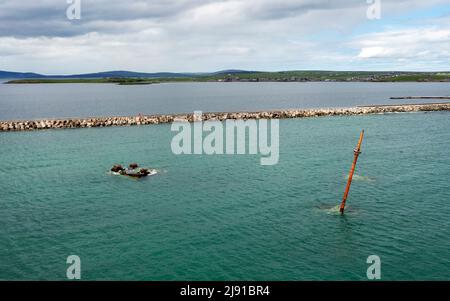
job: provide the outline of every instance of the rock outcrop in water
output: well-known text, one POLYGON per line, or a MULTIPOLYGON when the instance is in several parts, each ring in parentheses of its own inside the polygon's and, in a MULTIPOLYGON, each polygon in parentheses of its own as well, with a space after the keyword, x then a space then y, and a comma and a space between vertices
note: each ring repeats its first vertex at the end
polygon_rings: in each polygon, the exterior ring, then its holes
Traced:
MULTIPOLYGON (((295 109, 268 111, 252 112, 233 112, 203 113, 203 120, 249 119, 266 119, 299 118, 329 116, 337 116, 393 113, 430 111, 450 111, 450 103, 432 103, 428 104, 388 105, 366 106, 347 108, 311 109, 295 109)), ((194 114, 189 114, 148 115, 144 116, 119 117, 79 118, 34 120, 26 121, 0 121, 0 131, 19 131, 49 129, 76 128, 106 127, 113 126, 125 126, 144 125, 168 123, 178 120, 183 120, 194 121, 194 114)))

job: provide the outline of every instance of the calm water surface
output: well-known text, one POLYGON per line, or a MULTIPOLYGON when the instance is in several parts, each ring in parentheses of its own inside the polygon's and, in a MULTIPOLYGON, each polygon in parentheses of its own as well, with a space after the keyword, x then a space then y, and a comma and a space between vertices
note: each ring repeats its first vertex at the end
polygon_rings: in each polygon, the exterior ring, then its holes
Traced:
MULTIPOLYGON (((366 258, 373 253, 381 257, 383 280, 450 279, 450 112, 439 112, 286 120, 280 120, 280 162, 274 166, 259 166, 259 156, 174 156, 170 149, 171 134, 169 125, 0 133, 0 279, 65 279, 66 267, 67 255, 76 254, 82 258, 82 279, 187 280, 261 280, 366 279, 366 258), (356 141, 361 128, 365 128, 366 136, 348 203, 348 213, 343 217, 327 209, 338 204, 342 196, 356 141), (133 161, 158 168, 160 175, 138 181, 107 174, 112 163, 128 163, 133 161)), ((148 91, 171 94, 165 85, 141 87, 142 98, 121 97, 119 93, 113 98, 91 101, 113 102, 109 109, 124 113, 118 100, 143 104, 148 91)), ((197 85, 200 94, 223 89, 230 94, 237 85, 197 85)), ((296 99, 299 87, 311 87, 315 84, 291 85, 291 98, 281 94, 280 99, 296 99)), ((79 101, 79 95, 73 99, 60 99, 68 106, 79 101)), ((274 96, 267 88, 267 104, 274 105, 274 96)), ((53 97, 62 92, 63 86, 53 86, 53 97)), ((35 114, 50 114, 47 107, 35 114)), ((249 92, 254 105, 259 98, 249 92)), ((106 89, 129 89, 109 85, 106 89)), ((33 101, 20 98, 23 105, 33 101)), ((207 96, 200 102, 207 107, 207 96)), ((33 100, 39 103, 42 92, 33 100)), ((191 109, 188 104, 179 110, 191 109)), ((189 86, 177 85, 176 90, 189 86)), ((175 104, 169 101, 166 109, 175 104)))
MULTIPOLYGON (((368 104, 402 103, 400 100, 390 100, 390 96, 450 96, 450 83, 336 83, 314 82, 312 83, 169 83, 152 85, 122 86, 111 84, 44 84, 34 85, 30 84, 12 85, 0 84, 0 120, 30 119, 66 117, 113 116, 164 113, 185 113, 201 110, 206 112, 227 111, 255 111, 275 109, 331 107, 345 107, 368 104)), ((403 102, 424 102, 424 100, 407 100, 403 102)))

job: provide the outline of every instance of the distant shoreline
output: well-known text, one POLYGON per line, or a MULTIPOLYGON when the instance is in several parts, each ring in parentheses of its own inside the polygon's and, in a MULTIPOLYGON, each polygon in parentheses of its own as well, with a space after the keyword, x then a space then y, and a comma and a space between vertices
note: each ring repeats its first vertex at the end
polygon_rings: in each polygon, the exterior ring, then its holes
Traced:
MULTIPOLYGON (((430 103, 414 104, 392 105, 383 105, 361 106, 349 108, 307 109, 296 109, 250 112, 225 112, 203 113, 203 120, 214 120, 223 121, 229 119, 274 119, 297 118, 306 118, 326 116, 344 116, 395 113, 443 111, 450 111, 450 102, 443 103, 430 103)), ((75 118, 30 120, 8 121, 0 121, 0 132, 15 131, 27 131, 51 129, 86 128, 97 127, 130 126, 170 123, 176 121, 194 121, 194 115, 191 113, 187 114, 142 115, 138 116, 75 118)))
MULTIPOLYGON (((392 79, 375 79, 371 80, 357 79, 348 80, 340 79, 328 80, 330 79, 310 79, 306 80, 288 79, 284 80, 268 79, 259 79, 255 80, 251 79, 230 79, 232 80, 222 79, 174 78, 160 78, 152 79, 148 78, 142 79, 113 79, 95 78, 93 79, 16 79, 3 82, 3 84, 13 85, 30 84, 105 84, 128 85, 148 85, 166 83, 227 83, 231 82, 250 83, 306 83, 322 82, 337 83, 450 83, 450 79, 404 79, 400 80, 392 79)), ((392 98, 395 99, 402 99, 400 98, 392 98)))
POLYGON ((225 70, 223 71, 203 74, 187 73, 170 73, 164 72, 149 74, 151 73, 141 73, 122 71, 113 71, 87 74, 67 75, 17 74, 15 78, 10 72, 9 80, 6 84, 73 83, 110 83, 131 85, 134 84, 150 84, 168 82, 450 82, 450 72, 432 72, 374 71, 290 71, 268 72, 236 70, 225 70))

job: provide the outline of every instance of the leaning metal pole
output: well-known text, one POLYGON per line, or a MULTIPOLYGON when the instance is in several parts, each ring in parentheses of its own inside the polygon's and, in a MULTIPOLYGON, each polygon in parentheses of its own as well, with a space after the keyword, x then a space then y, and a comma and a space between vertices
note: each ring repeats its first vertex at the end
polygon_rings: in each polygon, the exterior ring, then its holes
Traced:
POLYGON ((364 130, 362 130, 357 146, 354 151, 354 158, 353 162, 349 175, 348 180, 344 194, 342 202, 340 206, 340 213, 344 215, 345 206, 348 195, 352 181, 353 176, 358 158, 359 154, 361 153, 360 148, 361 150, 361 145, 363 138, 364 134, 364 130))

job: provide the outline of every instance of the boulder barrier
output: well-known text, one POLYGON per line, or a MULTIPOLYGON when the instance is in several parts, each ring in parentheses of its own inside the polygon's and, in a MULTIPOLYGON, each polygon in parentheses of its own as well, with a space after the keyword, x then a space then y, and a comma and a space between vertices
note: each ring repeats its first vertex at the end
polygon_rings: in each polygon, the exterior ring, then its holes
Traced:
MULTIPOLYGON (((203 120, 217 120, 221 121, 229 119, 271 119, 294 118, 302 118, 328 116, 343 116, 375 114, 438 111, 450 111, 450 102, 448 103, 434 103, 391 105, 383 105, 361 106, 349 108, 298 109, 276 110, 270 111, 248 112, 228 112, 202 113, 203 120)), ((25 131, 50 129, 85 128, 119 126, 131 126, 170 123, 177 120, 186 120, 190 122, 196 121, 193 113, 188 114, 143 115, 126 117, 102 117, 80 118, 54 119, 7 121, 0 121, 0 131, 25 131)))

